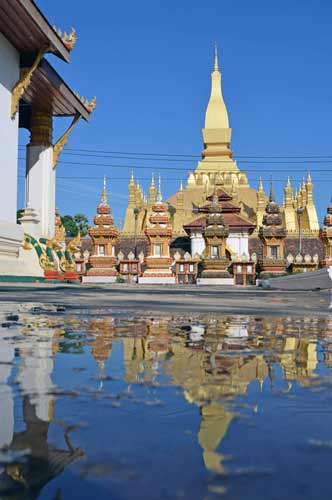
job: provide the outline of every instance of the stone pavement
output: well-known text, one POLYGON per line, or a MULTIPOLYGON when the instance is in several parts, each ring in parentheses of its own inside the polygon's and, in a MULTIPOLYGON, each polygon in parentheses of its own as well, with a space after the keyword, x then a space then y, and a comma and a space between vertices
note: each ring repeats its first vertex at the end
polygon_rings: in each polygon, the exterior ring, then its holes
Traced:
POLYGON ((21 303, 63 305, 68 309, 78 309, 105 308, 110 309, 112 313, 149 315, 158 313, 162 314, 215 313, 270 315, 303 315, 307 314, 330 315, 331 291, 300 291, 296 292, 272 290, 264 290, 253 287, 247 288, 223 287, 199 287, 187 285, 179 286, 142 286, 122 284, 92 286, 70 285, 54 285, 40 284, 8 285, 0 284, 0 304, 5 305, 21 303))

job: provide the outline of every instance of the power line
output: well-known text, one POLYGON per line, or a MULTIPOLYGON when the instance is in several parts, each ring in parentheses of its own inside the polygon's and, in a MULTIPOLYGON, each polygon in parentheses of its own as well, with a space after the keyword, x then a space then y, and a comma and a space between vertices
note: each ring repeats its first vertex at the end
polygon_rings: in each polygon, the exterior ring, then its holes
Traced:
MULTIPOLYGON (((180 168, 176 167, 168 167, 162 166, 158 167, 154 166, 138 165, 113 164, 97 163, 90 163, 74 162, 61 160, 57 163, 65 165, 84 166, 100 167, 121 168, 127 168, 131 170, 140 169, 151 170, 156 172, 164 170, 177 171, 186 171, 189 170, 185 167, 180 168)), ((332 172, 332 169, 317 169, 311 168, 310 171, 313 172, 332 172)), ((247 172, 248 173, 262 172, 262 169, 248 169, 247 172)), ((290 173, 289 169, 278 169, 278 172, 290 173)), ((219 169, 214 170, 212 168, 208 173, 220 173, 219 169)), ((292 172, 303 172, 303 170, 292 170, 292 172)), ((332 159, 330 162, 318 162, 321 163, 332 163, 332 159)), ((20 157, 19 160, 25 160, 25 158, 20 157)), ((293 162, 296 163, 307 163, 305 162, 293 162)), ((200 172, 203 174, 206 172, 202 171, 200 172)))
MULTIPOLYGON (((257 157, 251 157, 257 159, 256 164, 306 164, 319 163, 332 164, 332 156, 323 156, 311 158, 303 156, 304 157, 292 157, 286 161, 286 157, 282 157, 278 160, 266 160, 269 158, 277 158, 279 157, 273 157, 255 156, 257 157)), ((109 158, 121 160, 143 161, 166 162, 164 161, 179 163, 192 163, 192 160, 180 158, 162 158, 152 157, 134 156, 136 157, 128 156, 123 156, 88 154, 80 154, 67 152, 63 152, 62 155, 90 158, 109 158)), ((253 162, 247 159, 241 159, 240 164, 252 164, 253 162)), ((208 160, 204 159, 204 165, 209 163, 214 164, 219 160, 208 160)), ((233 164, 234 160, 230 159, 223 160, 219 162, 233 164)), ((235 160, 241 158, 251 158, 249 157, 242 157, 236 156, 235 160)), ((202 158, 196 157, 196 161, 202 161, 202 158)))
MULTIPOLYGON (((200 155, 186 154, 181 154, 141 152, 117 151, 98 150, 94 150, 75 148, 67 148, 62 154, 82 156, 86 153, 101 154, 101 157, 112 155, 148 156, 159 157, 173 157, 186 158, 201 159, 200 155), (83 152, 83 155, 77 153, 79 152, 83 152)), ((307 159, 311 160, 316 159, 332 159, 332 154, 326 155, 307 153, 309 154, 294 155, 292 154, 288 155, 282 154, 284 155, 240 155, 234 154, 234 158, 261 159, 307 159)), ((25 149, 25 145, 19 145, 19 149, 25 149)))
MULTIPOLYGON (((57 179, 64 180, 96 180, 100 181, 102 178, 102 176, 57 176, 57 179)), ((110 177, 110 183, 117 182, 128 182, 128 177, 110 177)), ((319 179, 315 180, 315 184, 320 183, 324 183, 331 182, 331 179, 319 179)), ((168 181, 175 181, 179 182, 184 180, 181 178, 168 178, 168 181)), ((285 183, 285 178, 281 179, 275 178, 273 180, 274 183, 278 182, 285 183)), ((151 181, 151 177, 147 177, 141 178, 140 176, 139 181, 151 181)), ((262 182, 269 183, 271 179, 269 178, 262 178, 262 182)), ((302 181, 302 177, 300 178, 293 179, 294 183, 302 181)), ((260 176, 252 179, 253 182, 257 182, 260 180, 260 176)), ((25 175, 18 175, 18 179, 19 178, 25 179, 25 175)))

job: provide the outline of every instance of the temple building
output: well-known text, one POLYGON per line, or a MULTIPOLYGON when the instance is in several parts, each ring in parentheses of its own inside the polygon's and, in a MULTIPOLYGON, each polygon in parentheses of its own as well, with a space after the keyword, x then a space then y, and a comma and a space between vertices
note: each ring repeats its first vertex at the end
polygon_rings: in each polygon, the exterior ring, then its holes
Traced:
MULTIPOLYGON (((230 253, 240 255, 244 253, 248 255, 254 252, 262 256, 262 246, 259 235, 268 199, 261 179, 257 190, 249 185, 247 174, 239 168, 233 157, 231 146, 232 129, 230 127, 227 108, 223 97, 217 49, 215 49, 214 66, 211 76, 211 92, 205 115, 204 127, 202 131, 204 148, 202 152, 202 158, 198 163, 195 170, 188 173, 187 182, 185 188, 181 183, 178 191, 167 200, 167 204, 173 235, 172 249, 179 241, 189 247, 188 237, 190 240, 191 252, 201 254, 205 247, 201 224, 202 220, 197 219, 197 210, 212 196, 214 184, 217 184, 219 192, 222 193, 220 201, 224 206, 224 214, 230 229, 226 244, 230 253)), ((309 173, 296 193, 289 177, 285 179, 284 200, 280 207, 282 224, 287 233, 285 244, 287 248, 292 248, 299 236, 299 224, 298 209, 302 208, 301 231, 303 239, 309 242, 303 245, 314 252, 322 253, 322 246, 319 240, 319 224, 313 197, 313 184, 309 173)), ((151 213, 151 208, 155 201, 156 193, 154 178, 152 177, 148 198, 143 194, 141 186, 132 172, 128 188, 129 192, 128 205, 121 234, 122 241, 136 236, 143 238, 151 213), (135 221, 135 209, 139 214, 135 221)))
POLYGON ((96 105, 95 99, 88 101, 79 97, 62 79, 45 56, 50 54, 69 64, 70 54, 76 42, 75 30, 68 34, 53 28, 32 0, 13 0, 2 3, 0 11, 0 146, 1 153, 0 174, 3 181, 0 186, 0 279, 19 279, 44 278, 44 270, 59 269, 59 261, 56 254, 59 245, 55 238, 55 202, 56 168, 61 153, 74 127, 81 119, 89 122, 91 113, 96 105), (25 208, 21 223, 17 224, 18 136, 19 127, 30 131, 30 141, 26 149, 25 208), (71 122, 62 136, 55 139, 53 132, 53 122, 56 117, 72 118, 71 122))

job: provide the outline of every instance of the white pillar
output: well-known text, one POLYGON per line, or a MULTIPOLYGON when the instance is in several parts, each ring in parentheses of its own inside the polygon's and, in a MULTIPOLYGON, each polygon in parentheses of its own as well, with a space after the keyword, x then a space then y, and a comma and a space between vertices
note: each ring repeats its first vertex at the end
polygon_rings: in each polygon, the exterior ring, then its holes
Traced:
MULTIPOLYGON (((26 193, 26 207, 35 210, 39 223, 35 230, 35 235, 50 238, 54 237, 55 213, 55 171, 52 166, 53 158, 53 150, 52 146, 46 147, 29 145, 27 149, 26 193)), ((28 232, 27 228, 24 229, 28 232)))
POLYGON ((26 180, 26 212, 21 222, 26 232, 38 238, 40 237, 51 238, 54 236, 55 224, 55 171, 53 167, 52 126, 52 115, 43 112, 33 111, 31 118, 31 138, 30 143, 27 147, 26 180))

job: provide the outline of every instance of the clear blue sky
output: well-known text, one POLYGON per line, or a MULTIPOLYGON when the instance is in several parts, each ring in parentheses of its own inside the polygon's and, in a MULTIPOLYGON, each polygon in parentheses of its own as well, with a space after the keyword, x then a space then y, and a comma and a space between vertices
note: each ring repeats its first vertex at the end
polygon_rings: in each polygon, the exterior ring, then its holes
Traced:
MULTIPOLYGON (((233 130, 232 149, 236 155, 331 155, 330 163, 319 162, 273 164, 253 159, 250 164, 238 163, 244 171, 259 170, 266 180, 271 172, 276 180, 276 192, 281 202, 283 182, 288 173, 298 181, 309 167, 315 184, 314 195, 321 219, 332 193, 332 32, 331 28, 332 4, 331 0, 281 0, 277 1, 255 0, 210 0, 206 2, 195 0, 152 0, 117 2, 102 0, 90 2, 38 0, 38 5, 52 23, 66 30, 75 25, 79 37, 70 66, 50 56, 50 60, 72 88, 87 97, 97 96, 97 106, 90 124, 80 123, 69 138, 67 148, 112 151, 182 154, 200 155, 202 148, 201 130, 210 89, 210 74, 212 69, 214 40, 218 42, 223 80, 223 91, 233 130), (320 167, 328 172, 313 172, 320 167)), ((157 173, 160 167, 173 166, 184 171, 161 171, 165 198, 177 189, 179 178, 186 180, 186 172, 195 168, 196 160, 186 163, 180 162, 136 160, 71 156, 67 149, 57 168, 57 204, 62 214, 82 212, 92 218, 98 201, 104 172, 108 176, 110 185, 110 202, 117 222, 122 221, 127 202, 127 186, 131 166, 145 166, 150 168, 135 171, 141 178, 147 179, 153 170, 157 173), (121 168, 64 164, 66 162, 126 165, 121 168), (64 176, 82 177, 78 179, 59 179, 64 176)), ((58 120, 54 136, 59 134, 67 120, 58 120)), ((256 186, 259 172, 248 175, 251 185, 256 186)), ((21 132, 21 144, 26 142, 27 134, 21 132)), ((147 189, 149 181, 144 179, 142 185, 147 189)))

